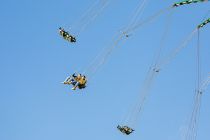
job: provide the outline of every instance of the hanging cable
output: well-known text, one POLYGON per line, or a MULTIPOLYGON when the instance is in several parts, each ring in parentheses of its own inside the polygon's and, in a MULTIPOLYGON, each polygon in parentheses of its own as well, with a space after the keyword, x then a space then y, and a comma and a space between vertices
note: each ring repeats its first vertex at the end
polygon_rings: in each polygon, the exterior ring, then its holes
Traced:
MULTIPOLYGON (((120 42, 121 44, 127 40, 129 36, 123 32, 124 33, 120 33, 113 42, 111 46, 109 46, 105 49, 104 50, 103 52, 98 55, 97 56, 84 71, 84 73, 87 73, 88 77, 92 77, 101 66, 105 63, 108 58, 112 53, 114 49, 118 46, 120 46, 120 42)), ((145 8, 145 6, 148 0, 142 0, 144 1, 139 4, 141 5, 138 5, 137 9, 132 18, 133 21, 125 28, 129 28, 130 24, 134 24, 137 20, 137 16, 138 18, 143 12, 145 8)))
POLYGON ((173 8, 169 7, 168 8, 162 9, 154 14, 154 15, 151 16, 142 21, 140 21, 132 26, 126 30, 125 29, 125 33, 130 34, 128 33, 133 32, 140 27, 148 23, 153 21, 153 20, 157 18, 161 15, 167 12, 173 8))
POLYGON ((93 21, 101 14, 108 5, 110 1, 111 0, 94 0, 96 1, 92 3, 87 10, 83 12, 83 15, 78 18, 73 24, 71 24, 70 28, 69 25, 66 25, 69 31, 75 35, 73 36, 79 36, 92 22, 93 21))
POLYGON ((102 0, 104 1, 99 1, 101 2, 97 5, 96 9, 92 10, 92 12, 87 16, 85 21, 79 26, 78 25, 78 30, 77 35, 78 35, 82 32, 89 26, 91 22, 95 20, 104 10, 107 6, 108 6, 109 2, 108 0, 102 0))
POLYGON ((145 79, 139 95, 139 98, 137 98, 137 101, 134 108, 132 110, 130 114, 126 120, 129 120, 125 123, 127 123, 127 125, 134 127, 137 123, 137 121, 143 106, 146 99, 146 97, 148 97, 149 92, 153 83, 155 79, 155 78, 159 72, 159 68, 157 68, 157 64, 159 61, 161 54, 163 47, 164 49, 165 44, 164 44, 166 40, 165 40, 168 35, 168 34, 170 27, 171 23, 171 19, 173 12, 171 11, 168 15, 167 17, 165 29, 162 36, 160 43, 159 49, 157 51, 155 55, 155 60, 151 65, 149 69, 145 79))
POLYGON ((159 64, 158 65, 159 68, 162 68, 163 67, 172 61, 175 56, 184 48, 187 46, 187 45, 191 40, 194 36, 195 34, 198 30, 196 29, 194 30, 184 39, 180 45, 171 52, 168 56, 161 60, 159 64))

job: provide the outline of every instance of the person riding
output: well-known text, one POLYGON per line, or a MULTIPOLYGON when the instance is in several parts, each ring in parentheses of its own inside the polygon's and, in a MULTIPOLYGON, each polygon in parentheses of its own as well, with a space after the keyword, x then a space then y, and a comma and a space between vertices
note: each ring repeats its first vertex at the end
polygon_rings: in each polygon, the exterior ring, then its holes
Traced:
POLYGON ((78 75, 75 79, 75 81, 77 81, 75 85, 73 86, 72 90, 74 90, 78 87, 80 89, 81 89, 86 87, 86 83, 87 81, 86 77, 81 75, 82 74, 78 74, 78 75))
POLYGON ((127 126, 122 126, 118 125, 117 128, 123 133, 127 135, 131 134, 134 130, 131 128, 127 126))
POLYGON ((78 76, 75 75, 75 73, 71 75, 72 76, 67 77, 65 81, 64 80, 63 84, 68 84, 68 85, 72 84, 76 84, 76 80, 74 79, 78 76))
POLYGON ((65 39, 71 42, 76 42, 76 38, 71 35, 66 31, 62 28, 60 26, 59 31, 60 35, 65 39))
POLYGON ((73 85, 72 90, 74 90, 78 87, 80 89, 85 88, 86 87, 86 83, 87 81, 86 76, 80 74, 76 75, 75 73, 71 75, 72 76, 67 77, 65 81, 62 83, 65 84, 71 85, 72 84, 73 85))

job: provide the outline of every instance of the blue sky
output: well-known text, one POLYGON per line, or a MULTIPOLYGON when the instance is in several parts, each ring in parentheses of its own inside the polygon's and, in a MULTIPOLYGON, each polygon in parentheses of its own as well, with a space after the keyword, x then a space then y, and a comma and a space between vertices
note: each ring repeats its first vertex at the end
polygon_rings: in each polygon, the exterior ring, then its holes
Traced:
MULTIPOLYGON (((0 139, 5 140, 56 140, 60 139, 65 140, 81 140, 85 139, 96 140, 98 139, 103 140, 130 139, 135 140, 142 139, 146 140, 153 139, 168 140, 183 139, 187 124, 192 108, 195 87, 196 75, 196 36, 190 41, 186 48, 181 51, 170 64, 165 66, 154 82, 146 101, 135 128, 136 132, 129 136, 126 136, 117 131, 116 127, 121 121, 123 116, 126 115, 138 96, 142 84, 153 58, 155 52, 160 45, 160 41, 165 28, 164 28, 167 18, 167 14, 164 14, 155 20, 141 27, 130 35, 128 40, 117 49, 114 50, 104 65, 100 67, 94 77, 89 81, 86 89, 78 91, 72 91, 70 87, 60 84, 68 75, 76 71, 81 72, 86 68, 97 54, 105 47, 109 47, 112 43, 112 39, 113 35, 119 33, 129 22, 134 10, 139 2, 139 0, 126 1, 115 0, 111 0, 108 6, 77 38, 78 42, 74 44, 68 43, 59 36, 58 29, 61 25, 65 28, 70 29, 72 24, 77 22, 94 0, 70 0, 72 1, 62 0, 58 1, 24 0, 15 1, 3 0, 0 6, 1 27, 0 42, 1 85, 0 102, 0 139)), ((165 42, 165 49, 163 52, 163 57, 171 50, 179 45, 182 40, 201 22, 209 10, 210 3, 202 3, 181 7, 174 10, 169 32, 165 42)), ((198 129, 198 135, 197 139, 209 139, 210 137, 207 130, 210 130, 209 90, 208 88, 203 96, 198 129)), ((209 38, 210 28, 208 24, 206 27, 201 30, 201 50, 202 78, 204 78, 210 73, 209 48, 209 38)), ((154 1, 149 1, 142 16, 143 19, 169 6, 176 1, 170 0, 165 1, 158 0, 154 1)))

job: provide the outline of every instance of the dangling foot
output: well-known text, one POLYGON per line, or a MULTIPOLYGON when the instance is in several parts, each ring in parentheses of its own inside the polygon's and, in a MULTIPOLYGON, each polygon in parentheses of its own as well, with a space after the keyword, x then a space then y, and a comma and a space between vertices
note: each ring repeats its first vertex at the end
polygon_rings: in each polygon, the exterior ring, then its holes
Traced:
POLYGON ((64 84, 68 84, 69 85, 73 83, 70 81, 66 81, 62 83, 64 84))
POLYGON ((73 87, 72 90, 76 90, 76 87, 73 87))

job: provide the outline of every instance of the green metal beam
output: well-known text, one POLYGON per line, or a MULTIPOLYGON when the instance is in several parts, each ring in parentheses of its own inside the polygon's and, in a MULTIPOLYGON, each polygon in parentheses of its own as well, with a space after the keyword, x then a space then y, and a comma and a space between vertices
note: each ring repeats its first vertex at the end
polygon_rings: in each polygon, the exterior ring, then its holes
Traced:
POLYGON ((180 7, 178 6, 189 4, 201 2, 207 2, 210 0, 183 0, 185 1, 178 2, 173 4, 173 7, 180 7))
POLYGON ((210 22, 210 18, 206 20, 202 23, 197 26, 198 29, 202 28, 204 26, 210 22))

